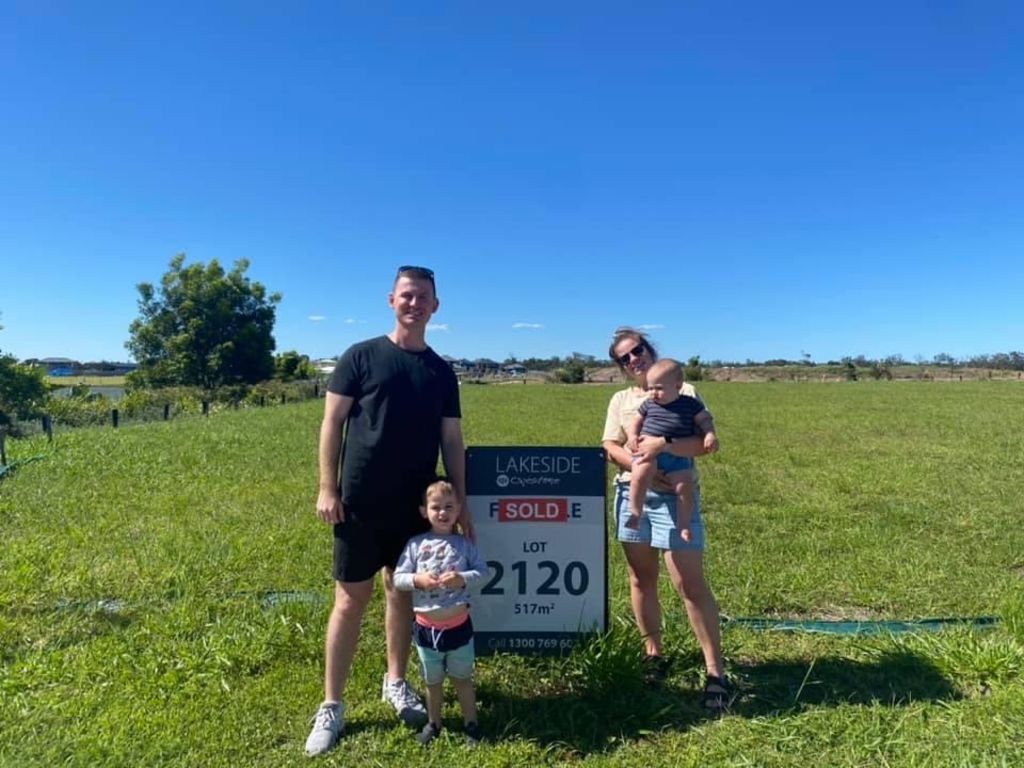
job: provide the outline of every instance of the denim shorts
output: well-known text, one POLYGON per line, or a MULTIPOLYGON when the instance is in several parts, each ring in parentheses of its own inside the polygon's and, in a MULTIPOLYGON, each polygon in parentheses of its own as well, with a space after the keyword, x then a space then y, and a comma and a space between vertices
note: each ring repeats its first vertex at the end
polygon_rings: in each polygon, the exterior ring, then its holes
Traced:
POLYGON ((630 488, 628 483, 617 483, 613 505, 616 528, 616 538, 622 543, 644 543, 657 549, 668 550, 693 549, 703 550, 705 545, 705 534, 700 512, 700 486, 694 485, 694 506, 689 526, 690 541, 683 541, 676 526, 676 495, 649 491, 637 530, 626 528, 624 524, 629 516, 629 494, 630 488))
POLYGON ((447 630, 437 630, 414 623, 414 641, 421 664, 423 679, 428 686, 442 683, 446 674, 455 679, 472 679, 475 658, 472 623, 468 616, 465 623, 447 630))

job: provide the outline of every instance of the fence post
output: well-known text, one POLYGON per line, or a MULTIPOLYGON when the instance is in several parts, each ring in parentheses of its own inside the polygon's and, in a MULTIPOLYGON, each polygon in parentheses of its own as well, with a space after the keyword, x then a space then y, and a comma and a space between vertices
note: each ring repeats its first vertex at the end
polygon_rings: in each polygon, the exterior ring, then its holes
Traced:
POLYGON ((281 403, 283 406, 286 402, 286 394, 282 393, 281 398, 281 403))
POLYGON ((117 428, 119 424, 119 413, 118 409, 114 408, 111 412, 112 422, 113 427, 117 428))
POLYGON ((203 399, 202 404, 202 415, 207 416, 209 415, 209 401, 203 399))
POLYGON ((315 382, 314 385, 314 391, 313 389, 315 399, 319 398, 319 382, 315 382))
POLYGON ((169 420, 170 412, 170 403, 165 403, 163 410, 163 417, 164 421, 169 420))
POLYGON ((260 407, 264 407, 266 404, 266 399, 265 395, 260 395, 259 402, 260 407))
POLYGON ((7 463, 5 449, 5 431, 2 429, 0 429, 0 466, 6 466, 7 463))
POLYGON ((53 437, 52 424, 52 417, 45 413, 42 417, 42 427, 44 432, 47 436, 49 442, 52 442, 53 437))

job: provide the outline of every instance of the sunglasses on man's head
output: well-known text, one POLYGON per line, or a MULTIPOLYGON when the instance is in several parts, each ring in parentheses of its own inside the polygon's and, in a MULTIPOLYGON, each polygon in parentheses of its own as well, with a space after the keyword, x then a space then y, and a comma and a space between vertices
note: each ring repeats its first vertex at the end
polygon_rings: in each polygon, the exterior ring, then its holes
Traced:
POLYGON ((398 268, 397 272, 397 276, 407 276, 406 273, 411 273, 411 276, 424 279, 434 280, 434 271, 425 267, 413 265, 403 265, 398 268))
POLYGON ((628 364, 633 357, 640 357, 646 352, 646 345, 641 342, 621 356, 617 356, 617 360, 620 365, 624 366, 628 364))

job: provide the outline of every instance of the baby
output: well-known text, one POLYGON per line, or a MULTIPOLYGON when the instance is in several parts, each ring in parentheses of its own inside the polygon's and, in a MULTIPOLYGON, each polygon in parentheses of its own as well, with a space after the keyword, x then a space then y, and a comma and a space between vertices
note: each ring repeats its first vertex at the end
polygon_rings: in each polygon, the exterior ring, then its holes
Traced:
POLYGON ((694 437, 700 431, 704 435, 703 444, 706 451, 713 452, 719 448, 712 416, 699 399, 680 394, 683 378, 681 365, 675 360, 664 358, 651 365, 646 375, 646 380, 649 399, 642 403, 635 418, 627 429, 627 446, 634 455, 630 486, 630 516, 624 526, 634 529, 638 527, 647 494, 657 471, 664 472, 677 497, 676 523, 683 541, 690 541, 689 523, 694 509, 693 459, 685 457, 678 457, 668 452, 658 454, 656 462, 638 460, 639 435, 661 437, 669 444, 673 439, 694 437))

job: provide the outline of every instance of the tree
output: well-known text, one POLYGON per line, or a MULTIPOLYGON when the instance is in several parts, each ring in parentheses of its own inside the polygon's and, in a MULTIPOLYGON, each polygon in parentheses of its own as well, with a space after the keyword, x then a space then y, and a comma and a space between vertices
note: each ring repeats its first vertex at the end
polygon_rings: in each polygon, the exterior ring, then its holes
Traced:
POLYGON ((585 381, 586 377, 586 369, 582 360, 576 357, 572 357, 566 361, 564 366, 554 371, 554 377, 556 381, 563 383, 581 383, 585 381))
POLYGON ((38 415, 40 406, 48 396, 48 389, 43 368, 18 364, 15 357, 0 353, 0 437, 10 431, 16 418, 27 419, 38 415))
POLYGON ((703 378, 703 373, 702 364, 699 356, 691 356, 684 367, 684 379, 691 382, 696 381, 701 381, 703 378))
POLYGON ((138 283, 140 316, 130 325, 130 338, 126 345, 140 367, 130 378, 144 385, 194 385, 209 389, 232 384, 249 384, 268 379, 273 375, 275 341, 272 335, 276 305, 282 297, 277 293, 268 294, 264 286, 245 277, 250 262, 243 259, 236 262, 229 273, 214 259, 204 266, 201 262, 184 267, 185 253, 173 258, 157 289, 150 283, 138 283))
POLYGON ((274 378, 284 381, 303 380, 311 379, 317 377, 317 370, 306 355, 301 355, 297 351, 289 350, 274 357, 274 378))
POLYGON ((843 363, 844 367, 843 371, 845 378, 849 381, 857 381, 858 379, 857 367, 855 364, 853 359, 849 357, 843 357, 843 363))
POLYGON ((10 431, 16 419, 28 419, 39 415, 41 406, 48 396, 48 388, 46 382, 44 369, 18 364, 15 358, 10 355, 0 354, 0 432, 10 431))

